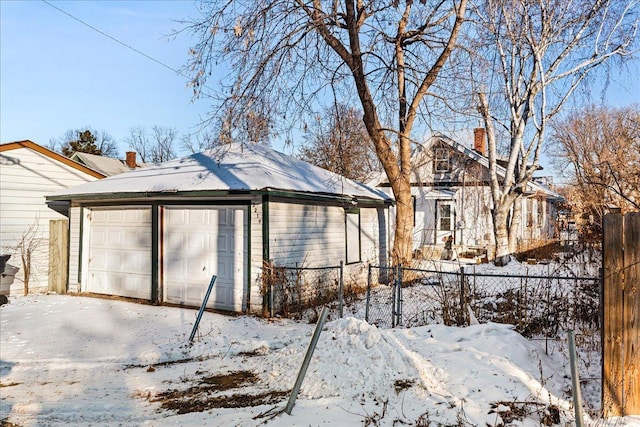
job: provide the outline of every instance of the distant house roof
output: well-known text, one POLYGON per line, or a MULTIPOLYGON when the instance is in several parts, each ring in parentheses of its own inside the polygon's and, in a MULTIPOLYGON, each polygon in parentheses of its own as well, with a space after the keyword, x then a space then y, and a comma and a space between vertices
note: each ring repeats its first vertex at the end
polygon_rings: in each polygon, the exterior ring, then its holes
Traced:
MULTIPOLYGON (((131 171, 133 169, 127 165, 128 161, 99 155, 79 152, 74 152, 70 158, 93 169, 101 172, 106 176, 111 176, 131 171)), ((148 165, 144 163, 138 163, 134 161, 137 167, 145 167, 148 165)))
MULTIPOLYGON (((489 158, 475 150, 468 147, 444 135, 435 135, 432 139, 439 140, 449 145, 457 151, 481 164, 481 165, 489 169, 489 158)), ((534 177, 532 180, 527 183, 527 193, 537 194, 541 194, 551 199, 564 200, 564 197, 552 189, 545 185, 534 177)), ((506 168, 501 165, 499 160, 496 169, 498 176, 502 177, 506 176, 506 168)))
MULTIPOLYGON (((431 157, 426 158, 422 157, 433 144, 439 142, 445 143, 453 149, 466 157, 475 161, 486 168, 489 168, 489 161, 488 157, 473 149, 464 145, 445 135, 441 134, 436 134, 431 137, 426 144, 417 144, 412 155, 414 162, 417 158, 420 166, 431 157)), ((560 200, 564 200, 564 197, 546 185, 540 180, 534 177, 527 185, 527 193, 534 194, 541 194, 550 199, 560 200)), ((377 182, 371 182, 368 184, 377 186, 387 184, 388 186, 388 179, 383 171, 379 177, 377 182)), ((501 164, 500 160, 496 166, 498 176, 503 177, 506 175, 506 170, 501 164)))
POLYGON ((124 198, 157 196, 170 194, 175 195, 207 195, 250 192, 254 191, 294 193, 345 197, 392 203, 392 199, 384 192, 260 145, 249 145, 234 143, 182 158, 112 176, 102 180, 69 188, 48 196, 49 200, 89 199, 99 197, 124 198))
POLYGON ((0 145, 0 152, 24 148, 30 149, 78 170, 96 178, 103 178, 107 175, 98 170, 91 167, 91 166, 82 164, 29 140, 24 140, 1 144, 0 145))

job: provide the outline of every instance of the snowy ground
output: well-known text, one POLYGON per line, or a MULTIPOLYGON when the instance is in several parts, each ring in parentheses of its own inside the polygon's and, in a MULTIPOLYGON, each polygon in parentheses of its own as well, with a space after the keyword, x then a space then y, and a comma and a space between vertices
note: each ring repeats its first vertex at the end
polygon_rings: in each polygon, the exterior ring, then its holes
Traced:
MULTIPOLYGON (((38 295, 14 298, 0 310, 0 418, 2 426, 112 425, 171 426, 308 426, 407 425, 426 426, 573 425, 573 408, 567 392, 570 388, 568 356, 561 350, 544 351, 544 342, 530 342, 505 325, 487 324, 458 328, 435 325, 406 329, 382 330, 354 318, 330 320, 324 328, 291 416, 283 412, 314 330, 314 325, 286 320, 267 320, 244 316, 232 317, 206 312, 193 345, 187 343, 197 312, 189 309, 150 306, 129 302, 74 296, 38 295)), ((590 425, 640 425, 640 416, 605 421, 588 418, 590 425)))

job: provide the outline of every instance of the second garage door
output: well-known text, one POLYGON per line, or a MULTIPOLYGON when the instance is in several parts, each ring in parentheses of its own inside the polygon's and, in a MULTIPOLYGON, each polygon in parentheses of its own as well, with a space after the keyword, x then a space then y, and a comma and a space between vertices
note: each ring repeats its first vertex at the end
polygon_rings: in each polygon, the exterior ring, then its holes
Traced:
POLYGON ((212 275, 217 275, 217 279, 207 307, 239 312, 244 310, 247 287, 247 260, 248 256, 247 231, 247 223, 248 211, 247 206, 185 207, 164 206, 163 211, 163 236, 162 245, 164 302, 191 306, 200 306, 212 275))

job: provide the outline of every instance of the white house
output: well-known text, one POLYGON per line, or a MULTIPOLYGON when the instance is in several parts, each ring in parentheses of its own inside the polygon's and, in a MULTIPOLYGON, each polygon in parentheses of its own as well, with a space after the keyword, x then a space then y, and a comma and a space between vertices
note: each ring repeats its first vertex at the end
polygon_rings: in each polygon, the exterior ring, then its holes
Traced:
MULTIPOLYGON (((474 142, 468 146, 443 135, 435 135, 423 144, 417 144, 412 155, 413 166, 411 184, 414 207, 413 249, 419 253, 440 256, 446 238, 452 235, 454 244, 459 250, 473 250, 486 251, 490 258, 495 249, 491 212, 493 204, 490 191, 489 162, 486 152, 486 139, 483 129, 474 129, 474 142)), ((556 204, 565 199, 553 190, 544 179, 534 179, 523 191, 521 220, 517 238, 521 244, 556 237, 556 204)), ((384 178, 373 184, 390 194, 391 190, 388 181, 384 178)), ((506 170, 498 164, 498 176, 503 177, 506 170)))
POLYGON ((70 233, 69 290, 136 298, 157 303, 200 306, 212 274, 218 277, 209 304, 211 308, 239 312, 261 312, 263 300, 260 288, 262 267, 267 261, 279 266, 305 265, 309 267, 332 266, 344 260, 349 275, 365 272, 366 262, 385 263, 388 249, 388 209, 393 200, 383 192, 259 145, 234 144, 75 187, 47 196, 49 203, 70 203, 70 233))
POLYGON ((46 194, 80 184, 97 180, 104 177, 104 175, 37 144, 28 140, 0 144, 0 252, 11 256, 8 263, 20 269, 10 289, 11 294, 22 294, 24 287, 23 275, 26 267, 22 262, 22 254, 31 253, 29 292, 47 291, 48 287, 48 275, 50 266, 49 251, 49 220, 66 219, 64 215, 48 208, 44 198, 46 194))

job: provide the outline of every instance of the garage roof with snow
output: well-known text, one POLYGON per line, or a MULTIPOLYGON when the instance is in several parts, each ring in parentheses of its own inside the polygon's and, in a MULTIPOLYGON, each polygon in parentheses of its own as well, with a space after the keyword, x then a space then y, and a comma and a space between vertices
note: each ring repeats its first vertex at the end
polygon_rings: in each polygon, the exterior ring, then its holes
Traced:
POLYGON ((363 199, 382 202, 392 202, 391 197, 381 191, 261 145, 250 145, 234 143, 156 165, 113 176, 97 181, 69 188, 47 196, 47 200, 68 200, 110 197, 125 197, 156 196, 169 193, 186 195, 191 193, 226 192, 278 192, 312 194, 363 199))

